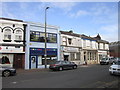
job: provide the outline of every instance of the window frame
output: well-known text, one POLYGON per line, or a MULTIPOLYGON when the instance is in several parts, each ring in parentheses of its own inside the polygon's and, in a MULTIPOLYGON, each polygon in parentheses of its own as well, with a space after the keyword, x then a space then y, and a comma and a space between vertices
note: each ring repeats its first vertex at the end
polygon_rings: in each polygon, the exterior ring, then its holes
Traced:
MULTIPOLYGON (((36 42, 45 43, 45 40, 41 41, 40 38, 43 38, 41 36, 43 35, 40 35, 45 33, 45 32, 34 31, 30 31, 30 42, 36 42), (38 39, 40 39, 35 41, 31 40, 31 33, 34 32, 35 32, 35 37, 37 35, 36 32, 38 32, 39 33, 38 38, 38 39)), ((47 43, 57 43, 57 34, 55 33, 46 33, 47 38, 47 43), (52 36, 55 35, 56 41, 54 42, 49 42, 48 39, 50 34, 52 34, 52 36)), ((44 39, 46 38, 44 37, 43 37, 44 39)))
POLYGON ((2 41, 7 42, 11 42, 12 41, 11 37, 12 39, 12 30, 10 28, 6 28, 4 31, 4 40, 2 41), (5 30, 9 30, 11 32, 7 33, 9 32, 5 30), (5 35, 7 35, 7 38, 6 40, 5 35), (10 38, 9 40, 8 36, 10 36, 10 38))

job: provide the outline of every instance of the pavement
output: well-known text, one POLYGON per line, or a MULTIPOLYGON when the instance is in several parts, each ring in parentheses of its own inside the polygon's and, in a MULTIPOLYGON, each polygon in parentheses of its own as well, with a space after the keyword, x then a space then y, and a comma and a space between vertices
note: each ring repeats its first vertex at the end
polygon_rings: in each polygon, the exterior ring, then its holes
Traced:
POLYGON ((36 72, 40 71, 38 72, 42 71, 41 72, 49 71, 48 67, 47 69, 43 68, 38 68, 36 69, 30 69, 26 70, 22 69, 18 69, 16 70, 18 74, 19 73, 27 73, 36 72))
MULTIPOLYGON (((49 71, 49 68, 44 69, 46 68, 36 68, 34 69, 26 69, 28 70, 22 69, 18 69, 16 70, 18 74, 19 73, 24 73, 37 72, 39 71, 40 73, 40 71, 43 72, 49 71)), ((78 65, 78 69, 80 67, 89 67, 93 65, 94 64, 89 64, 87 65, 78 65)))

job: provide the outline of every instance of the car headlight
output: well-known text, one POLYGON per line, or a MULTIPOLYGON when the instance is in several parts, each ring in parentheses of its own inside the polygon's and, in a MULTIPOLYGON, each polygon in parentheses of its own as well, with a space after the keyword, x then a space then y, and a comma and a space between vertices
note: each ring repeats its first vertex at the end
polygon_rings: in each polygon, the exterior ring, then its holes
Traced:
POLYGON ((16 69, 9 69, 13 71, 16 69))
POLYGON ((112 69, 112 67, 109 67, 109 69, 112 69))

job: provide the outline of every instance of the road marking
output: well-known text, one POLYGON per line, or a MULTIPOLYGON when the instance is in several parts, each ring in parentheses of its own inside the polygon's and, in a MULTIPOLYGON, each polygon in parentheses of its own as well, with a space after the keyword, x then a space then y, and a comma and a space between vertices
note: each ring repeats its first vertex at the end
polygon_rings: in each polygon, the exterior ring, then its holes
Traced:
POLYGON ((11 83, 16 84, 18 82, 13 82, 11 83))

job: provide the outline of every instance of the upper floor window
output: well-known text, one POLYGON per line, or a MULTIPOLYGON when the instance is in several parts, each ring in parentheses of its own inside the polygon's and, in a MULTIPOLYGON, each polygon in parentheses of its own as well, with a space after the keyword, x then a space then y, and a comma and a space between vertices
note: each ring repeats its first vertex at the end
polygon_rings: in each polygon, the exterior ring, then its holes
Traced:
MULTIPOLYGON (((30 41, 43 42, 45 42, 45 33, 43 32, 39 32, 31 31, 30 34, 30 41)), ((49 33, 46 34, 47 40, 47 42, 52 43, 57 43, 57 34, 49 33)))
POLYGON ((86 40, 83 40, 83 47, 86 47, 86 40))
POLYGON ((92 41, 90 41, 90 47, 93 48, 92 41))
POLYGON ((15 39, 18 40, 22 40, 22 31, 20 30, 16 30, 15 35, 15 39))
POLYGON ((71 46, 72 42, 72 39, 70 38, 68 38, 68 42, 71 46))
POLYGON ((40 37, 39 33, 40 32, 30 32, 30 41, 39 41, 39 35, 40 37))
POLYGON ((98 49, 100 49, 100 44, 98 42, 98 49))
POLYGON ((11 40, 11 30, 9 29, 5 29, 4 34, 4 40, 11 40))
POLYGON ((57 35, 56 34, 48 33, 48 37, 47 41, 51 43, 56 43, 57 41, 57 35))

